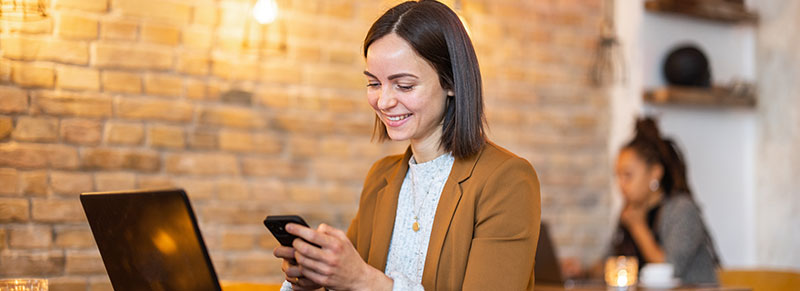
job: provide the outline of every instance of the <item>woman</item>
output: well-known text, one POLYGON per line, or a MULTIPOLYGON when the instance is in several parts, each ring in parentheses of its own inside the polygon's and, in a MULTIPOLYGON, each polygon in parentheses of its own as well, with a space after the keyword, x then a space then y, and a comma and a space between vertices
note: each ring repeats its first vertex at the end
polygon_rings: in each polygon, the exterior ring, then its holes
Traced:
POLYGON ((532 290, 535 252, 540 220, 539 184, 534 170, 527 161, 486 140, 483 127, 484 119, 480 74, 474 49, 457 15, 438 1, 424 1, 405 2, 390 9, 372 25, 364 41, 368 101, 376 113, 374 136, 380 140, 409 141, 410 145, 404 154, 385 157, 375 163, 366 177, 357 214, 347 233, 323 224, 316 229, 289 224, 286 230, 304 239, 295 239, 292 247, 277 247, 273 253, 284 260, 282 268, 287 278, 283 290, 314 290, 322 287, 340 290, 532 290))
POLYGON ((636 135, 620 152, 616 166, 617 181, 625 200, 625 205, 620 217, 620 225, 612 240, 612 255, 637 256, 640 264, 651 263, 669 263, 673 265, 675 274, 684 284, 717 283, 716 270, 719 262, 710 235, 704 225, 699 208, 694 202, 686 177, 686 166, 675 144, 671 140, 662 138, 654 120, 649 118, 636 121, 636 135))

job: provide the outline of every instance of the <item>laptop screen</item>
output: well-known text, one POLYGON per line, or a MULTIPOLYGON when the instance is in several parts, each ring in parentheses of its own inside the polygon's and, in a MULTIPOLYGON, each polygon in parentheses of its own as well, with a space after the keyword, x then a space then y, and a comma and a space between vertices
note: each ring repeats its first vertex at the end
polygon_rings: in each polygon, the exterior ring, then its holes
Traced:
POLYGON ((116 192, 83 193, 80 199, 114 290, 221 290, 186 194, 183 190, 163 190, 159 191, 116 192))

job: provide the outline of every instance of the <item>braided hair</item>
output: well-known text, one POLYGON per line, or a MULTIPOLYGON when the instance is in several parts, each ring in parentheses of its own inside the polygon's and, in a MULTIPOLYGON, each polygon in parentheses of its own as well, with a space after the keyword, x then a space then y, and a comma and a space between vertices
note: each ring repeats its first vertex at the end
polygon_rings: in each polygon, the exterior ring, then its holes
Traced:
POLYGON ((630 149, 637 153, 648 165, 660 165, 664 168, 664 173, 660 181, 659 181, 666 197, 673 195, 687 195, 691 196, 692 193, 687 180, 687 169, 682 155, 675 142, 671 139, 662 137, 654 119, 649 117, 637 119, 635 127, 636 133, 634 138, 624 146, 624 149, 630 149))

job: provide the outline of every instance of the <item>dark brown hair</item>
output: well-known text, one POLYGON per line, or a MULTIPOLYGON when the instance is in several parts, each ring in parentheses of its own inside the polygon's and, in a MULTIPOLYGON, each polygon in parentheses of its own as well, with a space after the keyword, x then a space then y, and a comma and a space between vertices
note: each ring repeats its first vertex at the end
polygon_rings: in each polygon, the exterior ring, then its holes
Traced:
POLYGON ((675 194, 691 196, 692 192, 688 185, 686 165, 682 155, 674 141, 668 138, 663 138, 656 124, 655 120, 649 117, 636 120, 636 135, 624 148, 633 150, 649 165, 653 165, 660 164, 664 170, 664 174, 659 182, 664 191, 664 195, 668 197, 675 194))
MULTIPOLYGON (((477 59, 472 43, 456 13, 441 2, 430 0, 404 2, 390 9, 373 24, 364 40, 364 56, 366 57, 370 45, 377 40, 393 32, 409 43, 412 48, 436 70, 442 88, 453 91, 455 96, 448 96, 442 120, 443 133, 440 142, 440 146, 457 158, 466 158, 479 152, 486 140, 483 126, 485 122, 483 109, 482 86, 481 77, 477 59)), ((382 142, 389 138, 385 126, 376 116, 373 137, 382 142)))

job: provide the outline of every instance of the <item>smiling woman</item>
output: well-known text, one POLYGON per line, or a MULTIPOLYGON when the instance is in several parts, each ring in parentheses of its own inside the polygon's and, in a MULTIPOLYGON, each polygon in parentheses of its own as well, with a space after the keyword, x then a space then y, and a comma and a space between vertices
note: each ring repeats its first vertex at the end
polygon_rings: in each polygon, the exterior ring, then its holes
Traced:
POLYGON ((373 24, 365 39, 364 52, 366 62, 367 100, 376 113, 374 137, 380 140, 407 141, 411 144, 405 153, 384 158, 374 164, 365 181, 357 214, 346 233, 323 224, 314 229, 294 224, 287 225, 285 230, 303 239, 296 239, 290 247, 277 247, 273 253, 284 260, 282 267, 287 279, 282 290, 315 290, 320 288, 354 290, 532 290, 534 285, 534 257, 540 222, 540 203, 539 182, 533 167, 526 161, 486 139, 483 128, 484 120, 480 72, 472 43, 457 15, 445 5, 436 1, 410 1, 391 8, 373 24))

